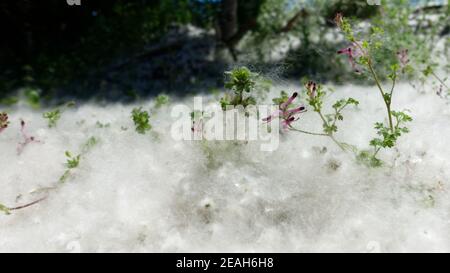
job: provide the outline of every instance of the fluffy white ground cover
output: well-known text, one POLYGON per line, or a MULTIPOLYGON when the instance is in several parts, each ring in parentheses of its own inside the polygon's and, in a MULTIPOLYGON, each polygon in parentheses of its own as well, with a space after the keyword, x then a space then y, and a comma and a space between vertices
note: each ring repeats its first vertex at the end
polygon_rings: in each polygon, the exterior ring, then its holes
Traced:
MULTIPOLYGON (((230 143, 209 144, 207 150, 199 142, 176 142, 171 138, 170 127, 174 121, 169 115, 172 104, 181 102, 192 105, 192 97, 174 101, 150 117, 155 134, 139 135, 134 131, 130 113, 134 105, 113 104, 105 106, 87 103, 64 113, 56 128, 48 129, 41 112, 20 106, 10 111, 11 126, 0 135, 0 202, 10 206, 20 205, 37 197, 27 194, 32 190, 54 184, 64 172, 65 150, 76 153, 89 137, 94 136, 101 141, 82 158, 79 167, 60 189, 51 193, 47 200, 9 215, 0 214, 0 251, 75 252, 181 252, 252 251, 303 252, 348 251, 357 252, 450 251, 450 105, 432 92, 419 93, 406 84, 399 86, 394 97, 393 109, 409 109, 414 120, 410 125, 411 132, 400 137, 398 149, 380 153, 387 166, 377 169, 370 169, 358 164, 350 154, 343 153, 330 139, 290 132, 281 136, 279 149, 273 152, 261 152, 256 141, 243 146, 230 143), (30 143, 19 157, 16 151, 17 143, 22 140, 19 131, 21 118, 27 122, 27 131, 42 143, 30 143), (97 121, 111 126, 99 128, 97 121), (328 152, 319 152, 325 146, 328 152)), ((346 109, 337 139, 367 149, 369 140, 376 134, 372 124, 387 117, 377 89, 357 86, 337 87, 330 99, 352 96, 360 101, 359 109, 346 109)), ((313 131, 320 131, 321 125, 315 114, 310 111, 302 115, 296 126, 313 131)), ((297 92, 300 87, 292 85, 275 88, 272 95, 278 95, 280 89, 297 92)), ((140 103, 147 110, 153 102, 140 103)))

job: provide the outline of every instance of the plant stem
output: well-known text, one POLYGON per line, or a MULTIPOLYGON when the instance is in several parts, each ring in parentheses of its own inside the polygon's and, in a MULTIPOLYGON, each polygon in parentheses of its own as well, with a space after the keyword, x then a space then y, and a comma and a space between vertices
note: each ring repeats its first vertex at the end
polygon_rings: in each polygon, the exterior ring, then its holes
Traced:
POLYGON ((372 63, 371 65, 371 61, 369 58, 368 65, 370 72, 372 75, 381 94, 386 106, 388 116, 389 124, 390 129, 393 134, 394 130, 392 119, 391 109, 390 107, 392 99, 392 95, 393 87, 390 95, 389 102, 385 97, 385 92, 384 92, 379 79, 376 73, 373 68, 372 63))
POLYGON ((44 197, 27 204, 16 207, 10 208, 8 208, 10 211, 23 209, 29 207, 38 203, 46 199, 48 197, 46 196, 44 197))
POLYGON ((377 157, 376 156, 381 149, 381 147, 377 147, 379 148, 376 148, 374 152, 373 157, 377 157))
POLYGON ((334 142, 345 152, 347 151, 343 145, 341 144, 343 143, 341 143, 335 139, 335 137, 331 134, 328 135, 333 141, 334 142))
POLYGON ((445 88, 450 89, 445 83, 442 79, 439 79, 441 78, 437 76, 433 70, 431 73, 445 88))
POLYGON ((364 55, 366 55, 368 62, 367 62, 369 70, 373 77, 385 103, 388 115, 389 124, 391 132, 394 133, 394 129, 392 120, 392 116, 390 107, 392 99, 392 93, 395 83, 393 85, 390 95, 389 101, 387 101, 385 97, 385 93, 382 88, 381 83, 372 65, 372 61, 368 52, 365 51, 359 43, 356 43, 356 44, 364 55))
POLYGON ((320 136, 330 136, 327 134, 321 133, 317 133, 305 131, 300 129, 295 128, 291 126, 289 126, 289 129, 295 131, 296 131, 307 134, 311 135, 320 136))
POLYGON ((395 73, 393 78, 392 81, 392 85, 389 95, 390 93, 390 97, 392 101, 392 95, 396 84, 397 74, 398 73, 395 73))

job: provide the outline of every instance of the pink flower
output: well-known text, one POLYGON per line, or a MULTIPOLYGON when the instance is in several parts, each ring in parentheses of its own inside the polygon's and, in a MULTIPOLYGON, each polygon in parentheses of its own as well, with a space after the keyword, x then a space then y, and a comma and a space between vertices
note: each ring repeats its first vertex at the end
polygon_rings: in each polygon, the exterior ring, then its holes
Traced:
POLYGON ((312 100, 316 95, 317 89, 317 85, 316 83, 312 81, 308 81, 305 85, 305 86, 307 90, 307 94, 312 100))
POLYGON ((346 48, 337 51, 338 54, 343 54, 348 56, 350 64, 352 65, 352 67, 356 73, 361 73, 362 71, 358 66, 355 60, 355 59, 365 55, 365 52, 362 51, 361 48, 360 44, 357 42, 353 42, 352 45, 346 48))
POLYGON ((271 122, 274 118, 278 117, 282 119, 282 126, 285 130, 295 121, 299 119, 295 117, 295 115, 306 111, 304 106, 300 106, 295 108, 289 109, 289 108, 296 97, 297 97, 298 93, 296 91, 287 101, 280 104, 279 106, 279 110, 276 111, 270 115, 270 116, 263 119, 262 120, 266 122, 271 122))
POLYGON ((40 141, 35 139, 35 137, 33 136, 29 136, 25 131, 25 123, 22 119, 21 122, 21 131, 20 129, 23 139, 24 137, 24 141, 23 142, 19 142, 17 149, 17 154, 20 155, 23 151, 25 147, 29 144, 33 142, 38 143, 40 143, 40 141))
POLYGON ((5 130, 8 126, 9 122, 8 120, 8 116, 7 113, 0 113, 0 133, 5 130))
POLYGON ((397 52, 397 57, 399 61, 401 68, 404 69, 409 62, 408 51, 408 49, 402 49, 397 52))
POLYGON ((334 20, 335 24, 339 27, 341 27, 343 23, 343 17, 342 13, 337 13, 335 16, 334 20))

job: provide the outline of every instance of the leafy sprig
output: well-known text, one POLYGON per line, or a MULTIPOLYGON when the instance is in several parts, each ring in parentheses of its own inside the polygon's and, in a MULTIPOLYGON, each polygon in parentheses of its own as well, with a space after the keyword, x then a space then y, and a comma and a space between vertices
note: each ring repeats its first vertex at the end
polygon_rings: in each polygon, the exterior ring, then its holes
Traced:
MULTIPOLYGON (((379 27, 371 27, 372 32, 368 39, 359 40, 355 38, 351 25, 342 15, 338 15, 336 21, 337 26, 341 29, 347 39, 353 45, 345 50, 341 50, 337 53, 348 55, 350 61, 354 67, 354 59, 357 59, 359 65, 363 67, 369 76, 375 83, 383 100, 386 109, 388 121, 386 125, 382 122, 376 122, 375 128, 379 137, 372 139, 369 144, 374 148, 373 154, 367 151, 360 152, 356 157, 369 166, 377 167, 382 165, 381 160, 377 158, 378 152, 383 148, 391 148, 395 146, 400 136, 404 133, 410 132, 404 124, 413 120, 410 116, 403 112, 397 112, 392 109, 393 96, 395 88, 400 72, 404 72, 409 69, 408 49, 402 49, 396 52, 397 58, 397 62, 391 65, 385 77, 391 80, 390 88, 384 87, 375 68, 376 62, 375 56, 379 51, 384 50, 382 40, 378 38, 384 34, 383 29, 379 27)), ((424 73, 431 73, 431 71, 424 71, 424 73)))
POLYGON ((132 111, 132 119, 135 125, 135 130, 140 134, 144 134, 148 131, 151 130, 152 127, 149 121, 150 117, 149 112, 147 111, 142 110, 142 106, 138 108, 134 108, 132 111))
POLYGON ((258 74, 251 72, 247 67, 239 67, 241 68, 236 68, 231 71, 224 72, 228 79, 224 86, 228 89, 233 91, 233 94, 227 94, 220 99, 220 105, 224 111, 228 105, 236 106, 241 104, 244 108, 249 105, 256 105, 256 100, 252 95, 245 96, 244 93, 251 93, 256 84, 255 78, 258 74))
MULTIPOLYGON (((43 118, 47 119, 48 121, 48 126, 49 128, 53 128, 57 126, 57 122, 60 120, 62 113, 65 109, 56 108, 54 110, 46 112, 43 114, 43 118)), ((63 105, 66 108, 73 107, 75 104, 75 102, 69 102, 63 105)))

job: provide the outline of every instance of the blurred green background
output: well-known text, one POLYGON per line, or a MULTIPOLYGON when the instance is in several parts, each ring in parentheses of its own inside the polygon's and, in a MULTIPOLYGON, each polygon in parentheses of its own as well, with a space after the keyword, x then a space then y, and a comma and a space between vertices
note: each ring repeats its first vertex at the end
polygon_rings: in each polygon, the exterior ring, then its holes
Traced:
MULTIPOLYGON (((389 50, 402 47, 414 49, 412 54, 418 62, 427 62, 434 51, 435 42, 443 37, 448 39, 449 15, 448 1, 406 1, 402 0, 384 1, 378 6, 368 5, 366 1, 352 0, 140 0, 133 1, 117 0, 81 0, 81 6, 69 6, 65 0, 34 1, 30 0, 7 0, 0 2, 0 25, 2 36, 0 43, 0 102, 4 104, 14 103, 17 90, 29 97, 48 101, 68 97, 116 100, 133 100, 163 92, 185 94, 200 89, 212 89, 223 86, 223 71, 233 66, 244 64, 256 70, 278 78, 298 80, 303 77, 309 77, 317 80, 343 83, 355 78, 348 68, 347 60, 336 55, 336 50, 346 45, 337 35, 332 19, 338 11, 355 21, 365 21, 382 26, 386 33, 384 38, 389 50)), ((386 51, 387 56, 379 56, 380 60, 388 65, 393 56, 386 51)), ((445 51, 438 54, 448 55, 445 51)))

